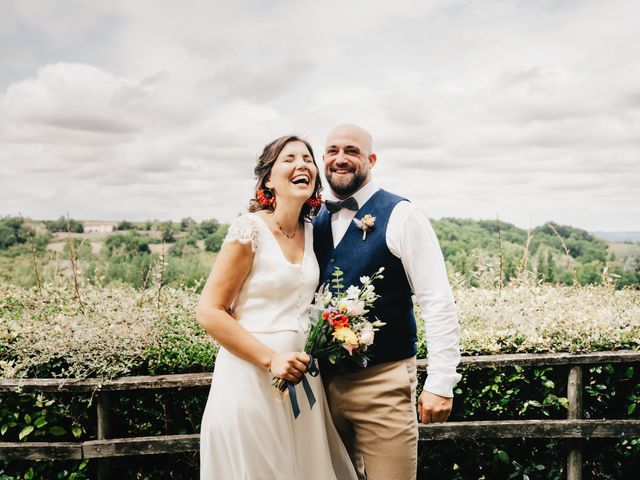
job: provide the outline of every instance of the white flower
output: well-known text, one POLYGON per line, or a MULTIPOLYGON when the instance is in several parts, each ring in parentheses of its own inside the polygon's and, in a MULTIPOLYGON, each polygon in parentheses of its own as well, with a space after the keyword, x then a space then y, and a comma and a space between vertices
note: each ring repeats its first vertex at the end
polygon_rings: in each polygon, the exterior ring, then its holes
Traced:
POLYGON ((362 302, 352 299, 347 299, 345 298, 338 303, 337 307, 340 311, 353 316, 358 316, 364 314, 365 310, 364 305, 362 302))
POLYGON ((352 285, 347 289, 346 293, 347 297, 345 298, 354 300, 358 298, 360 294, 360 289, 357 287, 352 285))
POLYGON ((349 307, 349 313, 355 316, 363 315, 365 312, 365 308, 363 303, 359 301, 352 301, 350 306, 349 307))
POLYGON ((362 284, 366 284, 370 282, 370 277, 368 276, 362 276, 361 278, 360 276, 360 281, 362 284))
POLYGON ((365 289, 364 294, 364 300, 368 303, 372 303, 376 300, 377 296, 373 287, 373 286, 370 285, 365 289))
POLYGON ((369 322, 366 322, 359 333, 359 344, 369 346, 374 343, 373 342, 375 334, 373 327, 369 322))
POLYGON ((324 306, 328 306, 330 303, 332 299, 332 295, 331 291, 327 288, 323 293, 322 297, 322 301, 324 306))

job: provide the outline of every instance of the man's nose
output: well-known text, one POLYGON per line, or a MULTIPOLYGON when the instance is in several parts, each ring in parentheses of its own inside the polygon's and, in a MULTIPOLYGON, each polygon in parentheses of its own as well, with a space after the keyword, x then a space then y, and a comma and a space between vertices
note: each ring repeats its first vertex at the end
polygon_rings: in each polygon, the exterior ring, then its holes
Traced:
POLYGON ((344 152, 343 151, 339 151, 336 156, 335 158, 335 162, 338 164, 342 165, 346 163, 347 163, 346 156, 344 152))

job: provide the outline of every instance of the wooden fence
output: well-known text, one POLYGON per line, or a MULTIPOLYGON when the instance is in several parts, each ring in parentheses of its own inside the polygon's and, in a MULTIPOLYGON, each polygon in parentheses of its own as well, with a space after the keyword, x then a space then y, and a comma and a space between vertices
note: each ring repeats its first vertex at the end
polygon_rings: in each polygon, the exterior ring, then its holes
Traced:
MULTIPOLYGON (((584 354, 523 354, 463 357, 460 365, 478 369, 496 367, 527 366, 570 366, 567 380, 568 418, 564 420, 512 420, 452 422, 419 426, 419 440, 510 438, 565 438, 568 444, 567 465, 567 480, 578 480, 582 479, 582 438, 640 438, 640 420, 582 420, 583 366, 617 363, 640 363, 640 351, 615 351, 584 354)), ((210 385, 211 373, 124 377, 108 381, 96 379, 71 380, 51 379, 0 379, 0 392, 34 391, 41 392, 97 392, 97 439, 83 442, 0 442, 0 459, 52 460, 92 458, 98 460, 98 480, 110 479, 110 457, 198 451, 200 434, 150 436, 146 437, 110 438, 111 413, 110 408, 110 393, 120 391, 193 388, 210 385)), ((426 370, 426 360, 418 360, 418 371, 426 370)))

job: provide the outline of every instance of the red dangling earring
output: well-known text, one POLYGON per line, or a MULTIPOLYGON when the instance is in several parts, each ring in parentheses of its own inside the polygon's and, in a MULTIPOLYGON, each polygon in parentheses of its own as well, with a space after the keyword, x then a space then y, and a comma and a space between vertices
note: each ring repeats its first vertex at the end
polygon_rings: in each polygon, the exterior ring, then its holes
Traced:
POLYGON ((310 206, 312 208, 316 208, 320 206, 322 202, 322 198, 321 195, 317 195, 319 196, 315 198, 312 197, 306 200, 306 204, 310 206))
POLYGON ((256 197, 259 204, 269 207, 272 206, 275 202, 275 197, 268 189, 266 192, 270 195, 269 197, 265 195, 265 194, 265 190, 261 188, 257 190, 257 192, 256 197))

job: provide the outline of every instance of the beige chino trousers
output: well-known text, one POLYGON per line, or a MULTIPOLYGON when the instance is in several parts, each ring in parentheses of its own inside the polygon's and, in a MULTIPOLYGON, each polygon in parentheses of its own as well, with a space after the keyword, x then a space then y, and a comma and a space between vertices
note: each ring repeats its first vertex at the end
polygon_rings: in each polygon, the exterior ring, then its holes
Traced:
POLYGON ((416 375, 416 358, 412 357, 408 359, 376 365, 348 374, 323 374, 325 390, 334 423, 352 459, 360 480, 415 480, 417 467, 417 450, 418 428, 415 400, 417 380, 416 375))

